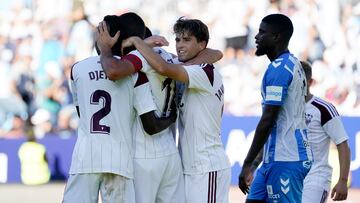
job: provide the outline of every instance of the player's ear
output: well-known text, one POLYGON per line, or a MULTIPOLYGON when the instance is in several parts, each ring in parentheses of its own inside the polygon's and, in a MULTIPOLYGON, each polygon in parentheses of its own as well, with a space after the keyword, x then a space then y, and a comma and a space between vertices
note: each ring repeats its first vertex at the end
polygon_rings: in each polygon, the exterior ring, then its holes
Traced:
POLYGON ((273 33, 273 37, 274 41, 278 42, 279 41, 281 40, 281 34, 279 33, 273 33))
POLYGON ((312 79, 308 80, 308 85, 309 87, 312 86, 313 82, 314 84, 314 79, 310 78, 312 79))
POLYGON ((206 41, 201 41, 199 44, 200 50, 204 50, 205 49, 207 44, 206 41))

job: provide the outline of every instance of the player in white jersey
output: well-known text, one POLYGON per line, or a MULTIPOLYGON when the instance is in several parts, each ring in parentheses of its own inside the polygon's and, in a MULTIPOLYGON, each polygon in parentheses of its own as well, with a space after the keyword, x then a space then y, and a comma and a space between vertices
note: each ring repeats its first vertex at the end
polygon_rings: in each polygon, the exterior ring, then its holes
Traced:
MULTIPOLYGON (((71 77, 71 83, 74 102, 80 118, 77 141, 74 149, 70 171, 70 176, 64 194, 64 202, 72 202, 97 203, 99 191, 101 192, 102 202, 135 202, 133 185, 132 134, 131 130, 135 119, 135 110, 140 114, 148 115, 148 116, 155 115, 154 111, 156 107, 153 101, 150 86, 146 80, 142 80, 140 75, 134 75, 133 78, 129 77, 120 80, 112 81, 107 77, 100 64, 100 56, 88 58, 75 64, 72 68, 71 77), (137 99, 135 95, 142 95, 142 99, 137 99), (134 85, 137 86, 134 93, 134 85)), ((107 16, 103 19, 108 22, 113 34, 118 30, 127 29, 126 25, 120 25, 120 21, 132 22, 133 18, 141 20, 138 29, 134 29, 134 32, 129 34, 144 37, 144 33, 145 27, 142 20, 134 15, 129 13, 120 17, 116 16, 107 16)), ((158 119, 168 122, 168 125, 174 122, 177 114, 171 113, 172 117, 158 119)), ((114 54, 120 55, 121 45, 121 41, 113 50, 114 54)))
MULTIPOLYGON (((185 83, 185 92, 179 105, 180 113, 179 129, 180 145, 180 150, 185 176, 185 192, 186 202, 228 202, 228 197, 231 175, 230 165, 221 140, 220 134, 223 105, 223 98, 224 90, 221 76, 212 64, 192 65, 172 64, 165 61, 151 49, 138 37, 130 37, 123 45, 134 45, 137 49, 146 59, 151 66, 160 74, 185 83)), ((174 30, 176 37, 176 48, 179 62, 187 62, 198 55, 200 52, 206 48, 209 37, 208 29, 206 25, 199 20, 193 19, 186 19, 180 18, 174 26, 174 30)))
POLYGON ((267 55, 271 62, 267 68, 262 81, 263 113, 256 129, 253 141, 243 165, 242 170, 239 176, 239 187, 244 194, 249 193, 246 202, 279 202, 300 203, 303 186, 303 180, 310 169, 312 160, 311 151, 307 143, 305 117, 306 78, 300 63, 288 50, 288 44, 293 31, 292 21, 286 16, 281 14, 272 14, 263 18, 257 35, 255 36, 257 47, 255 54, 258 56, 267 55), (251 165, 262 149, 264 150, 263 159, 263 164, 257 172, 254 180, 251 184, 252 178, 252 174, 251 165))
POLYGON ((313 153, 314 159, 311 170, 306 177, 304 183, 304 187, 302 199, 302 203, 322 203, 326 202, 330 189, 332 172, 332 168, 329 164, 328 159, 329 154, 330 140, 336 144, 339 156, 340 173, 338 181, 331 192, 331 198, 336 201, 346 200, 348 191, 347 183, 350 165, 350 150, 347 142, 348 138, 339 115, 335 107, 330 103, 311 94, 309 87, 313 83, 311 66, 308 62, 300 61, 305 73, 308 85, 306 100, 306 121, 308 128, 308 139, 313 153))
MULTIPOLYGON (((136 202, 185 202, 184 195, 184 187, 183 172, 178 151, 176 147, 174 129, 168 128, 157 134, 150 136, 148 132, 144 131, 140 122, 136 122, 134 129, 134 145, 135 151, 134 158, 135 184, 136 202)), ((145 73, 150 82, 156 105, 158 115, 168 115, 170 104, 174 99, 175 81, 170 78, 160 75, 150 66, 142 55, 138 51, 134 51, 124 57, 138 70, 145 73)), ((116 69, 108 70, 109 76, 116 78, 129 68, 126 64, 117 63, 116 69)), ((174 60, 172 55, 160 48, 153 49, 165 60, 171 64, 174 60)), ((210 62, 214 62, 221 58, 221 52, 219 57, 218 51, 208 50, 207 54, 213 57, 204 57, 210 59, 210 62)), ((103 56, 104 63, 108 62, 113 65, 107 67, 114 67, 115 61, 109 56, 103 56)), ((202 60, 201 57, 196 60, 202 60)), ((101 32, 99 36, 103 36, 101 32)), ((111 42, 108 47, 111 47, 111 42)), ((194 63, 197 61, 191 61, 194 63)))

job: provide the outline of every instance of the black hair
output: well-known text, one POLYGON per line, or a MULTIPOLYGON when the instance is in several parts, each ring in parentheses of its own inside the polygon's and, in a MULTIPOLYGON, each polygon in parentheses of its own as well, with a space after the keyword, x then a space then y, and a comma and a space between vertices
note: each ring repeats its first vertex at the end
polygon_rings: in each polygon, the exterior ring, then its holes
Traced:
POLYGON ((286 16, 282 14, 270 14, 262 19, 262 21, 268 24, 272 27, 273 31, 276 32, 280 33, 283 37, 283 41, 288 43, 293 33, 293 25, 290 19, 286 16))
POLYGON ((312 68, 310 63, 306 61, 300 61, 302 67, 305 73, 306 79, 308 80, 312 78, 312 68))
POLYGON ((152 36, 152 34, 151 30, 147 27, 146 26, 145 37, 143 38, 147 38, 151 36, 152 36))
POLYGON ((115 55, 121 56, 125 55, 131 51, 136 49, 134 48, 136 47, 129 47, 125 48, 123 53, 121 53, 121 49, 122 41, 127 38, 133 36, 137 36, 141 38, 142 39, 144 39, 145 35, 145 26, 144 22, 141 17, 136 14, 132 12, 128 12, 119 16, 113 15, 108 15, 104 17, 104 21, 106 22, 110 29, 109 28, 109 33, 112 37, 113 36, 117 33, 116 32, 120 30, 120 36, 118 40, 112 48, 112 53, 115 55))
POLYGON ((205 41, 206 43, 207 44, 209 40, 209 34, 208 27, 201 21, 197 19, 185 19, 184 17, 180 17, 176 22, 173 27, 173 30, 175 34, 183 34, 187 33, 190 36, 194 36, 197 40, 197 42, 200 42, 205 41))
MULTIPOLYGON (((111 37, 115 36, 116 32, 120 30, 120 28, 118 25, 119 17, 115 15, 106 15, 103 20, 106 22, 108 31, 111 37)), ((121 56, 121 46, 122 40, 121 42, 120 37, 117 42, 114 45, 111 50, 112 50, 112 54, 119 56, 121 56)))

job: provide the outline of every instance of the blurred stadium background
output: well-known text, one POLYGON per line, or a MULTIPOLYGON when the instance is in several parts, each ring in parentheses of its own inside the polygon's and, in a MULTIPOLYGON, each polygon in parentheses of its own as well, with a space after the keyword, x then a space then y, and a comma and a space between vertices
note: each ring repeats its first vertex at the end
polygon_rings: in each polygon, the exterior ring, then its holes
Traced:
MULTIPOLYGON (((233 166, 233 184, 248 148, 254 128, 261 111, 261 97, 259 89, 262 75, 268 62, 266 57, 254 57, 254 38, 261 20, 266 14, 278 12, 285 13, 292 19, 295 29, 290 45, 290 50, 300 59, 310 61, 313 65, 313 75, 316 81, 312 89, 315 94, 333 103, 344 118, 344 123, 350 138, 350 146, 352 150, 352 183, 348 202, 360 202, 360 73, 360 4, 359 0, 205 0, 115 0, 0 0, 0 168, 0 202, 60 202, 70 161, 77 123, 77 117, 67 82, 72 64, 89 56, 95 54, 93 47, 93 33, 98 23, 106 14, 119 14, 130 11, 138 13, 154 33, 166 36, 171 43, 166 49, 171 52, 175 52, 172 28, 173 23, 181 16, 201 19, 209 26, 210 34, 209 47, 223 50, 224 58, 216 64, 224 78, 225 88, 225 110, 223 140, 233 166), (17 153, 19 147, 32 132, 47 148, 51 175, 51 183, 40 186, 25 186, 21 184, 20 173, 20 165, 17 153)), ((231 191, 232 202, 243 201, 243 195, 234 187, 231 191)))

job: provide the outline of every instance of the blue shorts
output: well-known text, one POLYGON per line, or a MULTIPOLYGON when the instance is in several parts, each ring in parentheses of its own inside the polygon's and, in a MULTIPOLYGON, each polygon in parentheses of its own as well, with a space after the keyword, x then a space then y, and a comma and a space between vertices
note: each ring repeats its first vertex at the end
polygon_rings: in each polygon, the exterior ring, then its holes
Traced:
POLYGON ((302 194, 303 186, 303 182, 305 178, 311 167, 311 162, 307 161, 300 161, 298 162, 278 162, 264 163, 258 170, 255 177, 250 189, 247 199, 256 200, 265 200, 266 202, 283 203, 301 203, 302 194))

